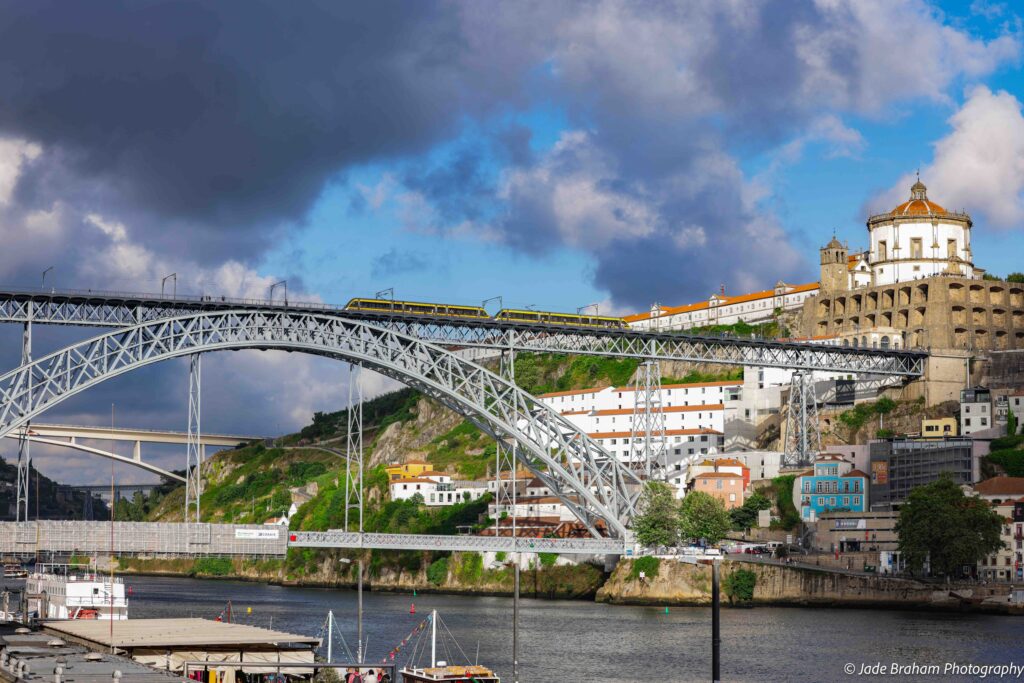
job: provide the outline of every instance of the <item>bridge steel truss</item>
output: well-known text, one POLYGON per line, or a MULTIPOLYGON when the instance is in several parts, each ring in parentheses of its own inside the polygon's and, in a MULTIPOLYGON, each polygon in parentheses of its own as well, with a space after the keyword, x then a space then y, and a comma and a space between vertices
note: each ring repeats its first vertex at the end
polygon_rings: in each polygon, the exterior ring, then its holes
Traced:
POLYGON ((333 316, 285 311, 238 310, 234 311, 208 311, 180 317, 160 319, 117 330, 66 347, 0 376, 0 437, 7 435, 58 403, 108 379, 163 360, 212 351, 249 348, 298 351, 357 363, 407 384, 466 417, 493 438, 510 438, 520 446, 514 450, 521 463, 554 492, 595 536, 628 537, 627 524, 636 511, 642 480, 565 418, 513 384, 486 369, 432 343, 362 321, 333 316))
POLYGON ((360 549, 405 550, 427 550, 461 552, 478 552, 497 551, 530 553, 549 552, 565 554, 622 555, 627 553, 628 543, 620 538, 537 538, 508 536, 428 535, 343 532, 339 530, 321 531, 291 532, 288 541, 288 547, 360 549))
POLYGON ((203 312, 230 311, 304 313, 365 322, 415 338, 445 346, 486 348, 498 351, 544 352, 683 361, 894 376, 913 378, 923 374, 926 352, 869 349, 789 342, 687 335, 679 333, 569 327, 562 325, 508 322, 491 319, 462 319, 405 314, 397 312, 354 312, 337 306, 203 297, 165 297, 143 294, 88 292, 38 292, 9 290, 0 292, 0 322, 80 325, 98 327, 127 327, 172 317, 203 312))

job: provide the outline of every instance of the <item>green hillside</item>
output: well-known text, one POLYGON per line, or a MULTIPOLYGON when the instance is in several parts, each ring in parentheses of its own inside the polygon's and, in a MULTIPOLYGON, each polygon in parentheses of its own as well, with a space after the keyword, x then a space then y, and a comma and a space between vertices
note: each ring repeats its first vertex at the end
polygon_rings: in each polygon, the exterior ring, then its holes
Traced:
MULTIPOLYGON (((32 468, 29 477, 30 493, 29 519, 56 519, 79 520, 85 519, 86 499, 87 493, 73 490, 54 481, 32 468)), ((0 457, 0 520, 8 521, 15 518, 17 470, 15 454, 11 463, 0 457)), ((109 519, 109 509, 101 500, 94 499, 92 505, 92 519, 101 520, 109 519)))

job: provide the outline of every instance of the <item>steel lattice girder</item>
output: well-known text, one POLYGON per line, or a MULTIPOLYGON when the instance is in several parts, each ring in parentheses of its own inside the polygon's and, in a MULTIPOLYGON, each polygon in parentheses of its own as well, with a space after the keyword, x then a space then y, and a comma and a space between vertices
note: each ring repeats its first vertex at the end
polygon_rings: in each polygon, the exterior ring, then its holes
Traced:
POLYGON ((621 555, 626 553, 626 545, 623 539, 599 538, 539 538, 500 536, 462 536, 405 534, 360 533, 332 530, 324 532, 291 532, 288 543, 289 547, 406 550, 428 550, 462 552, 481 552, 494 551, 539 553, 548 552, 563 554, 612 554, 621 555))
POLYGON ((491 319, 476 320, 347 311, 340 307, 317 304, 273 304, 269 302, 219 300, 207 297, 187 299, 142 295, 0 292, 0 322, 24 322, 29 317, 28 304, 32 302, 31 320, 38 324, 65 324, 95 326, 128 326, 189 313, 233 310, 292 313, 310 313, 372 323, 409 336, 447 346, 642 358, 912 377, 923 375, 925 352, 870 349, 748 339, 707 337, 661 332, 575 328, 556 325, 504 322, 491 319))
POLYGON ((104 334, 59 350, 0 377, 0 438, 61 401, 105 380, 165 359, 218 350, 247 348, 293 350, 360 363, 415 388, 471 420, 493 438, 511 438, 523 446, 516 451, 522 462, 597 536, 602 520, 609 535, 624 538, 641 490, 641 480, 560 414, 509 382, 482 367, 430 343, 360 321, 305 313, 250 311, 208 312, 150 322, 104 334))

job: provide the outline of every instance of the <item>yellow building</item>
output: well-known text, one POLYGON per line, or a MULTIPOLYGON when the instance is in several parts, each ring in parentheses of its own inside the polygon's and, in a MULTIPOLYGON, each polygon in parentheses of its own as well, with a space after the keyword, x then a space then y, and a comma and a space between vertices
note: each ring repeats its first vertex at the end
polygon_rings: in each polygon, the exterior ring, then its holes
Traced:
POLYGON ((956 418, 952 417, 945 418, 927 419, 922 419, 921 434, 924 437, 935 437, 958 436, 958 426, 956 418))
POLYGON ((402 464, 394 464, 386 467, 389 481, 394 481, 405 478, 415 478, 420 477, 423 473, 432 471, 432 466, 428 463, 418 460, 412 460, 402 464))

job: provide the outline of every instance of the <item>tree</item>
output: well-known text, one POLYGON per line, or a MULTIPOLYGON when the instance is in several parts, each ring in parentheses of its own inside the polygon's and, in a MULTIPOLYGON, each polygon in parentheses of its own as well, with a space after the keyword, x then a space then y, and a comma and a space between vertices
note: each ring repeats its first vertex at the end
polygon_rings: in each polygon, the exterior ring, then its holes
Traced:
POLYGON ((912 490, 901 510, 895 529, 899 539, 899 548, 907 562, 908 567, 915 571, 921 570, 927 559, 934 574, 948 576, 956 573, 965 565, 975 565, 982 559, 1002 547, 1000 536, 1002 520, 986 501, 980 498, 965 496, 961 488, 947 475, 943 475, 939 480, 912 490))
POLYGON ((1008 282, 1015 283, 1024 283, 1024 273, 1018 272, 1013 272, 1008 275, 1006 279, 1008 282))
POLYGON ((640 514, 634 519, 633 528, 638 542, 645 546, 674 546, 678 540, 679 518, 679 507, 674 497, 672 489, 664 483, 656 482, 649 482, 644 490, 640 506, 640 514))
POLYGON ((680 507, 680 532, 683 537, 693 540, 705 539, 708 544, 713 544, 722 539, 729 530, 731 525, 731 519, 722 502, 718 499, 704 492, 694 491, 684 498, 680 507))
POLYGON ((771 509, 772 502, 769 498, 758 492, 753 492, 745 501, 743 505, 730 511, 730 516, 732 524, 732 528, 736 530, 745 530, 754 526, 757 522, 759 510, 771 509))

